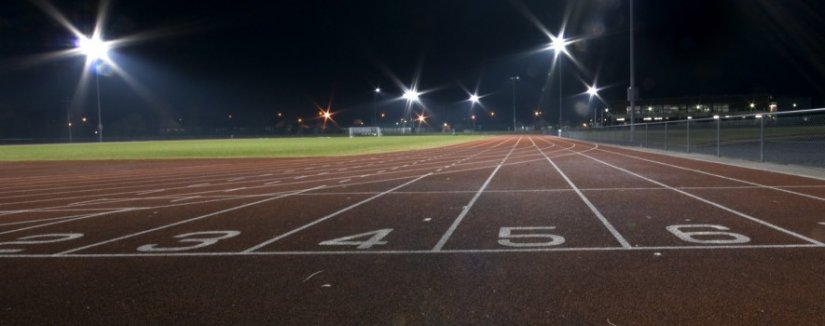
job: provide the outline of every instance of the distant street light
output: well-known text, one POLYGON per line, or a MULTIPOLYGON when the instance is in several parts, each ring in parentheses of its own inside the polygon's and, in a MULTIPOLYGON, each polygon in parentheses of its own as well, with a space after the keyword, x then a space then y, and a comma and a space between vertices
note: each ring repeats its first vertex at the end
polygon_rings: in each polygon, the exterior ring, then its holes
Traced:
POLYGON ((103 128, 101 111, 100 86, 99 76, 101 67, 101 60, 108 60, 108 53, 110 46, 100 38, 100 34, 96 34, 91 37, 81 37, 78 39, 76 44, 81 53, 86 57, 88 63, 95 63, 95 71, 97 102, 98 124, 98 134, 99 142, 102 142, 103 138, 103 128))
POLYGON ((373 106, 373 110, 372 121, 373 126, 378 126, 377 117, 377 98, 381 91, 380 87, 376 87, 374 90, 373 106))

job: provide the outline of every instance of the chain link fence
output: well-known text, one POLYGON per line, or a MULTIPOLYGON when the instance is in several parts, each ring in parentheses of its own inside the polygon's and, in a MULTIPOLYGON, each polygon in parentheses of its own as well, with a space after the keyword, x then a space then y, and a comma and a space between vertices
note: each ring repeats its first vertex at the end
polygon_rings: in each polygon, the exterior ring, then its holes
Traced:
POLYGON ((657 122, 586 128, 580 128, 564 131, 563 136, 571 138, 603 143, 651 148, 678 152, 703 154, 755 161, 821 167, 825 167, 825 109, 731 115, 718 115, 711 117, 672 121, 657 122))

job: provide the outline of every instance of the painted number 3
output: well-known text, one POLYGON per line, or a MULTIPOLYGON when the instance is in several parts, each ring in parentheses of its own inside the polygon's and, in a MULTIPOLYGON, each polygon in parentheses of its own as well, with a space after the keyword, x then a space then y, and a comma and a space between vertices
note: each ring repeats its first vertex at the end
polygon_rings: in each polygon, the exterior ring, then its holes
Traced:
POLYGON ((212 245, 222 240, 234 237, 241 233, 238 231, 205 231, 201 232, 195 232, 177 235, 173 238, 177 238, 179 243, 194 243, 194 245, 174 247, 159 247, 158 244, 148 244, 138 247, 136 251, 145 252, 178 252, 201 248, 212 245))

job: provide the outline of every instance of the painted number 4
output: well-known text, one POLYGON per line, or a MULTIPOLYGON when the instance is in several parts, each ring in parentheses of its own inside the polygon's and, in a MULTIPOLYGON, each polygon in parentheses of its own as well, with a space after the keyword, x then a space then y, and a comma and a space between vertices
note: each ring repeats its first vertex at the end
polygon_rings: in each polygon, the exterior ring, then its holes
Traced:
POLYGON ((383 245, 388 242, 382 240, 394 229, 389 228, 387 229, 383 229, 347 236, 320 242, 319 245, 328 246, 354 246, 358 249, 368 249, 376 245, 383 245))

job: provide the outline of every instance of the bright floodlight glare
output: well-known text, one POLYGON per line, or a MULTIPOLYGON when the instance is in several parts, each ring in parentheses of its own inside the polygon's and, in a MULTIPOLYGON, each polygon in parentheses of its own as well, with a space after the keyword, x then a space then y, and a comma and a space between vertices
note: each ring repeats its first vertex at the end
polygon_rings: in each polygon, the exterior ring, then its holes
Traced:
POLYGON ((592 97, 592 96, 596 96, 598 92, 597 88, 594 86, 588 86, 587 93, 588 94, 592 97))
POLYGON ((473 94, 469 96, 469 101, 473 103, 479 103, 480 98, 477 94, 473 94))
POLYGON ((569 42, 566 38, 565 40, 562 35, 557 36, 559 37, 552 37, 551 35, 551 42, 550 47, 556 54, 567 53, 566 47, 569 42))
POLYGON ((77 42, 77 46, 80 51, 89 59, 93 61, 99 59, 106 58, 107 54, 109 50, 109 46, 97 36, 93 36, 92 38, 81 37, 77 42))
POLYGON ((409 101, 418 101, 420 93, 414 90, 406 90, 403 95, 403 98, 409 101))
POLYGON ((374 90, 375 93, 380 93, 381 91, 382 90, 378 87, 377 86, 374 90))

